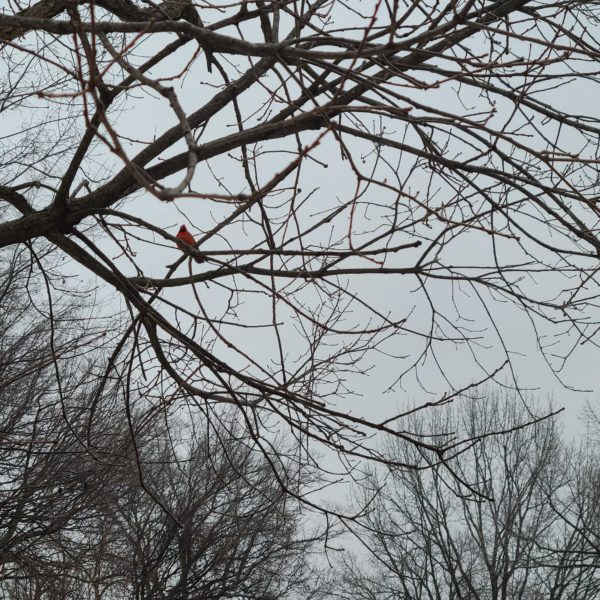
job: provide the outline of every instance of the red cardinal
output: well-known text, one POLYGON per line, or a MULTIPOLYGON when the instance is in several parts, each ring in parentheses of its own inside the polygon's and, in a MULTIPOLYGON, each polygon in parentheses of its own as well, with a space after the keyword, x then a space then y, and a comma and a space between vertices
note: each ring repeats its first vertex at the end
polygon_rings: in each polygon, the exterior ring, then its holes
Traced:
MULTIPOLYGON (((187 229, 185 225, 181 225, 180 229, 176 236, 177 240, 178 240, 177 245, 179 249, 186 254, 192 254, 190 246, 195 249, 195 240, 193 236, 187 229)), ((204 260, 196 255, 193 255, 193 259, 198 263, 200 263, 204 260)))

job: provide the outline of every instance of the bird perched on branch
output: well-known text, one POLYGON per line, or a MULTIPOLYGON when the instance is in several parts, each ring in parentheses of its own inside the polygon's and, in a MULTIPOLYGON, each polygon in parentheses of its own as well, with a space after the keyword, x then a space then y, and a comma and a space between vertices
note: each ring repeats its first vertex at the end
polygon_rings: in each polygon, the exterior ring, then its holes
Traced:
POLYGON ((193 236, 187 229, 185 225, 181 225, 180 229, 176 236, 177 240, 177 245, 179 249, 183 252, 188 255, 192 255, 193 259, 198 263, 203 262, 203 259, 196 255, 192 253, 195 248, 195 240, 193 236))

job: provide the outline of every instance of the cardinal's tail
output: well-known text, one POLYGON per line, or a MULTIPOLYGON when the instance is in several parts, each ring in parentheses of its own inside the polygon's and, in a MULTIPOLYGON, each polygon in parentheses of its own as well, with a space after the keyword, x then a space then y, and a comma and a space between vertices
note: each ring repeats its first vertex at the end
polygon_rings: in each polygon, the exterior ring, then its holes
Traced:
POLYGON ((193 256, 193 257, 196 263, 201 263, 205 260, 204 259, 196 255, 193 256))

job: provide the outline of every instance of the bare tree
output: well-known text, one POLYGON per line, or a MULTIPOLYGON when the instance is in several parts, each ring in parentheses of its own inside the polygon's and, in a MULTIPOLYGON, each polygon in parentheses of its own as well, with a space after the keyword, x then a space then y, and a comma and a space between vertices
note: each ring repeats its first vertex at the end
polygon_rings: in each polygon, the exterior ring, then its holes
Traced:
MULTIPOLYGON (((569 0, 548 3, 533 0, 377 1, 358 5, 340 0, 281 0, 217 2, 110 0, 10 2, 0 17, 4 71, 0 92, 2 125, 0 247, 17 247, 44 239, 70 261, 66 272, 97 276, 104 294, 116 292, 127 314, 105 360, 98 384, 119 380, 129 415, 129 398, 146 398, 149 415, 160 401, 193 407, 210 421, 224 404, 235 406, 282 488, 298 497, 283 466, 318 465, 324 448, 340 455, 331 480, 365 459, 400 466, 369 443, 373 435, 393 437, 443 458, 459 450, 394 426, 403 413, 378 418, 360 400, 361 389, 371 397, 419 383, 435 405, 474 381, 487 381, 504 371, 517 387, 519 365, 512 351, 534 343, 556 375, 583 339, 594 344, 598 329, 597 306, 586 288, 596 284, 599 249, 597 191, 598 119, 591 107, 565 98, 596 97, 598 47, 596 3, 569 0), (279 463, 273 439, 288 430, 296 437, 294 454, 279 463), (174 234, 182 219, 196 237, 196 248, 181 254, 174 234), (506 330, 519 314, 519 342, 506 330)), ((93 412, 86 423, 92 430, 100 415, 93 412)))
MULTIPOLYGON (((93 535, 84 539, 83 529, 91 532, 94 516, 101 507, 104 495, 112 486, 112 479, 123 467, 123 457, 131 454, 131 442, 127 430, 118 426, 114 416, 123 410, 113 393, 104 393, 98 409, 104 425, 91 432, 86 426, 85 418, 94 390, 95 377, 89 374, 95 358, 101 355, 101 341, 106 337, 100 323, 86 319, 84 300, 76 304, 72 294, 59 304, 48 304, 45 281, 31 275, 30 252, 24 249, 0 258, 0 515, 0 589, 6 597, 47 598, 69 597, 70 581, 64 574, 77 565, 94 544, 93 535), (93 452, 82 439, 88 435, 93 452)), ((52 267, 50 257, 35 253, 50 271, 52 267)))
MULTIPOLYGON (((64 599, 261 598, 312 598, 318 562, 313 555, 324 546, 323 532, 309 528, 298 501, 286 496, 266 460, 230 410, 220 412, 210 424, 192 414, 170 413, 165 398, 154 412, 147 410, 147 399, 122 396, 127 387, 118 380, 107 383, 93 365, 104 364, 102 343, 109 320, 98 317, 98 306, 90 305, 88 292, 77 305, 68 287, 61 304, 49 304, 44 274, 53 274, 53 253, 47 254, 27 248, 10 256, 0 254, 0 432, 0 594, 7 597, 46 600, 64 599), (30 250, 39 259, 43 274, 33 275, 30 250)), ((314 469, 292 470, 295 480, 289 484, 298 490, 310 484, 314 469)))
POLYGON ((115 503, 113 514, 115 541, 113 552, 123 576, 119 583, 130 592, 124 596, 145 600, 153 598, 241 598, 254 599, 291 597, 291 593, 312 587, 311 578, 317 574, 316 563, 310 555, 322 549, 321 535, 315 534, 308 538, 302 536, 305 523, 297 501, 292 501, 284 495, 263 458, 230 422, 229 431, 224 428, 208 438, 202 430, 181 431, 179 443, 173 444, 173 426, 168 429, 155 427, 149 432, 155 439, 144 444, 143 462, 145 474, 157 494, 168 500, 169 508, 176 521, 137 486, 131 486, 115 503))
MULTIPOLYGON (((367 480, 370 496, 375 489, 378 497, 364 524, 368 531, 366 545, 372 553, 369 567, 360 569, 355 565, 346 570, 344 598, 501 600, 506 599, 597 599, 600 582, 597 573, 599 555, 582 558, 590 519, 597 520, 597 507, 590 502, 590 493, 598 487, 598 479, 584 481, 581 474, 588 469, 576 469, 578 454, 561 439, 559 423, 555 420, 545 420, 525 428, 518 427, 529 419, 528 411, 519 399, 487 390, 478 397, 470 399, 428 419, 417 419, 416 429, 445 437, 484 435, 508 428, 511 433, 480 438, 470 451, 462 454, 450 463, 458 478, 474 481, 480 492, 494 500, 486 502, 462 495, 459 488, 448 483, 438 466, 420 471, 397 470, 386 476, 371 475, 367 480), (569 524, 557 510, 558 506, 569 506, 571 512, 580 515, 569 524)), ((423 468, 433 462, 426 456, 405 456, 411 450, 398 446, 393 450, 397 458, 421 460, 423 468)))
MULTIPOLYGON (((559 494, 547 494, 547 501, 552 510, 562 522, 565 529, 569 533, 572 543, 565 546, 561 544, 547 548, 561 563, 572 563, 591 570, 600 568, 600 475, 599 460, 598 415, 592 404, 588 403, 587 408, 582 415, 587 425, 587 432, 579 443, 573 445, 565 461, 565 470, 569 474, 559 494)), ((596 593, 600 592, 600 582, 594 581, 596 593)))

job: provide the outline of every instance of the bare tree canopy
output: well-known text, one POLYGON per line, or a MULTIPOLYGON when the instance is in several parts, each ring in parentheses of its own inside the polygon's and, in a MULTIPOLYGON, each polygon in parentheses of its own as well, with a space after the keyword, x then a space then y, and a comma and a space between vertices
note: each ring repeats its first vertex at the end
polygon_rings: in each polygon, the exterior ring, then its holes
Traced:
MULTIPOLYGON (((185 407, 216 423, 224 404, 234 406, 281 487, 314 503, 287 475, 308 465, 330 470, 332 481, 365 458, 399 467, 397 459, 379 454, 372 436, 394 437, 444 460, 470 441, 439 442, 397 426, 403 415, 373 416, 372 402, 405 386, 422 385, 432 403, 444 402, 475 382, 508 376, 518 386, 519 367, 509 327, 516 315, 523 346, 536 347, 556 375, 581 341, 596 345, 598 322, 594 289, 599 258, 597 184, 599 122, 595 103, 599 49, 595 2, 512 0, 402 1, 282 0, 211 2, 118 0, 9 2, 0 16, 2 79, 0 83, 0 248, 49 246, 64 267, 47 274, 50 297, 58 295, 64 274, 98 278, 102 299, 116 293, 123 319, 112 330, 98 373, 97 392, 119 380, 121 401, 151 416, 185 407), (178 250, 176 232, 184 222, 196 243, 178 250), (296 442, 282 459, 275 441, 291 430, 296 442), (339 454, 335 465, 319 461, 323 448, 339 454)), ((90 408, 86 423, 93 430, 102 412, 90 408)), ((45 269, 32 258, 32 270, 45 269)))
MULTIPOLYGON (((230 410, 220 412, 221 422, 208 429, 203 421, 180 414, 161 419, 150 418, 141 399, 132 396, 125 406, 121 382, 113 380, 101 390, 95 363, 101 363, 107 321, 90 315, 89 293, 76 303, 73 294, 65 294, 63 303, 49 306, 42 277, 32 277, 29 253, 24 248, 0 264, 0 597, 15 599, 59 600, 225 598, 317 598, 319 577, 313 555, 322 548, 324 531, 308 526, 298 501, 289 498, 273 476, 270 466, 230 410), (88 425, 91 413, 96 415, 93 426, 88 425)), ((296 488, 310 483, 311 473, 292 470, 296 488)), ((54 269, 50 256, 36 253, 48 274, 54 269)))
MULTIPOLYGON (((508 435, 484 437, 470 452, 462 454, 451 463, 460 477, 474 481, 493 502, 483 502, 463 497, 458 487, 449 484, 441 468, 410 472, 399 470, 387 475, 372 472, 363 483, 364 494, 370 498, 376 492, 376 499, 363 523, 365 530, 364 541, 371 554, 371 561, 347 565, 338 597, 366 600, 409 600, 420 598, 431 600, 570 600, 595 600, 600 590, 598 571, 600 555, 596 546, 598 527, 598 448, 579 449, 563 440, 558 420, 548 419, 524 428, 518 427, 528 420, 528 414, 519 397, 500 394, 487 389, 470 399, 412 422, 416 430, 444 436, 484 434, 503 429, 513 429, 508 435)), ((408 462, 416 450, 394 443, 395 447, 387 450, 408 462)))

